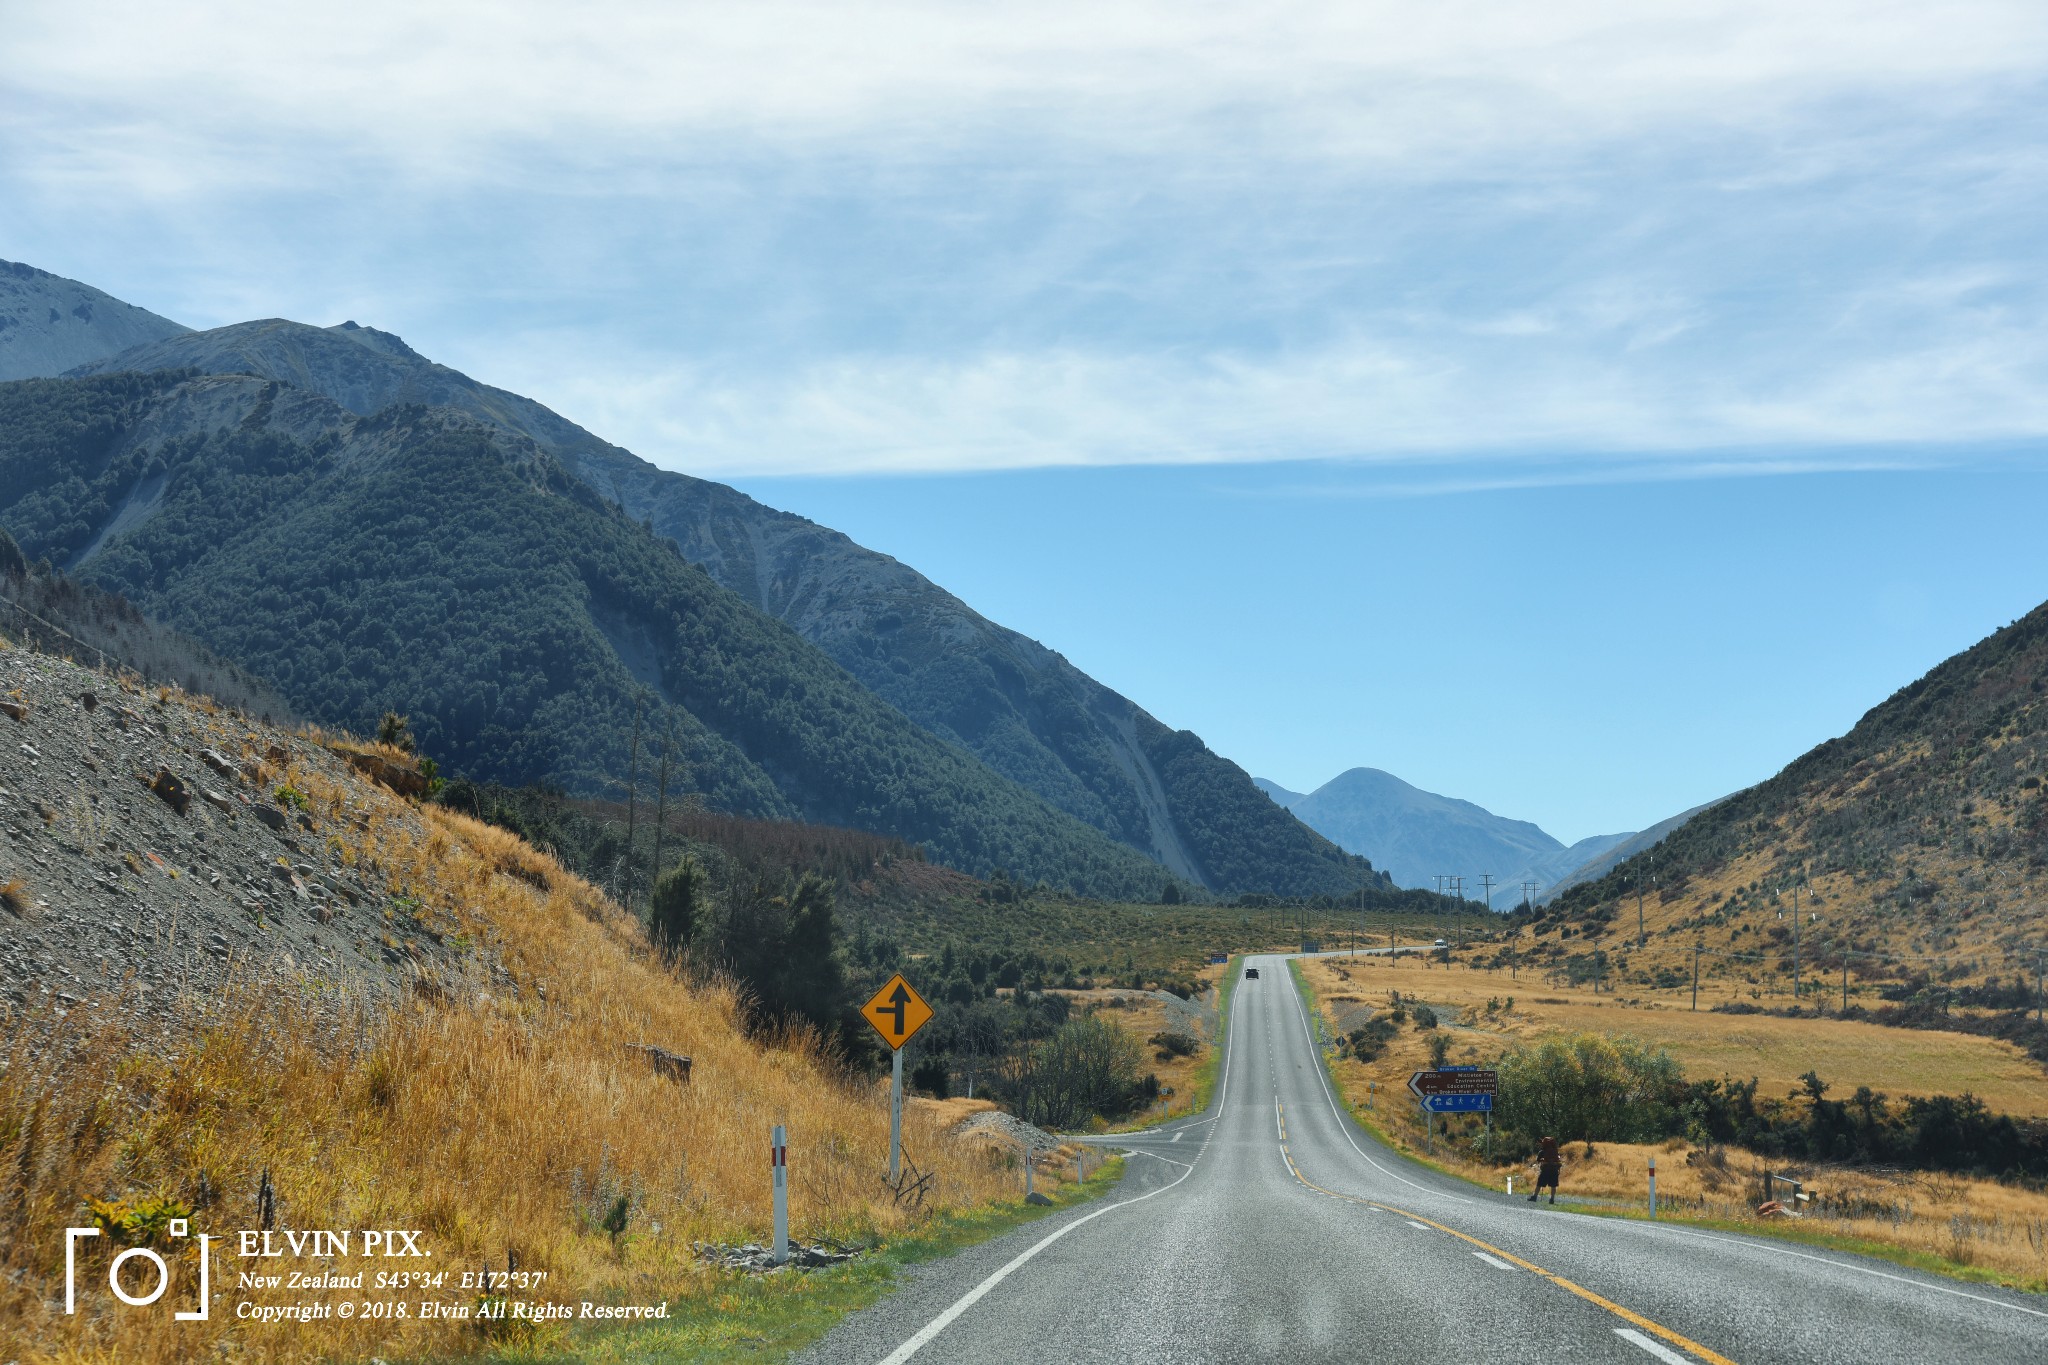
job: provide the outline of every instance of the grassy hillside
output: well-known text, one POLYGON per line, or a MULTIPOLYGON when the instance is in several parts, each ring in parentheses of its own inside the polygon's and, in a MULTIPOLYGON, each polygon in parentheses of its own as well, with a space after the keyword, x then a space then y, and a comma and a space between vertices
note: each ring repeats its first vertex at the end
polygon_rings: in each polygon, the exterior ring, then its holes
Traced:
POLYGON ((854 826, 918 841, 936 858, 981 873, 997 868, 1103 894, 1156 897, 1168 880, 1158 867, 915 726, 780 623, 763 616, 523 439, 448 410, 401 406, 361 419, 303 391, 252 378, 154 374, 0 385, 0 518, 26 551, 124 596, 274 684, 305 716, 365 731, 388 709, 408 713, 424 750, 451 770, 513 782, 544 780, 591 792, 617 788, 628 769, 639 697, 643 785, 672 735, 672 780, 720 809, 854 826))
POLYGON ((1606 957, 1620 978, 1639 982, 1690 971, 1691 948, 1699 943, 1705 976, 1744 981, 1761 1000, 1790 995, 1796 951, 1806 995, 1840 1008, 1845 984, 1851 1008, 1889 998, 1945 1011, 1954 1003, 2010 1010, 2033 1004, 2036 973, 2048 952, 2048 607, 2042 607, 1937 667, 1872 710, 1845 736, 1822 744, 1767 781, 1696 815, 1660 843, 1592 882, 1569 889, 1530 925, 1543 961, 1606 957), (1639 887, 1645 948, 1636 948, 1639 887))
MULTIPOLYGON (((481 1296, 459 1274, 509 1263, 546 1281, 513 1289, 514 1301, 669 1303, 664 1348, 715 1355, 751 1333, 761 1288, 695 1257, 694 1243, 761 1241, 769 1231, 768 1125, 788 1125, 792 1232, 866 1246, 915 1233, 931 1211, 898 1206, 876 1180, 887 1161, 888 1109, 869 1085, 843 1075, 807 1034, 750 1039, 733 990, 687 983, 661 966, 636 922, 590 886, 509 834, 442 808, 416 807, 353 774, 291 760, 278 773, 328 834, 324 856, 363 871, 452 929, 444 944, 465 959, 427 975, 402 1007, 378 1008, 314 965, 291 981, 253 981, 216 999, 192 999, 156 1033, 120 1009, 0 1011, 0 1147, 11 1189, 0 1222, 0 1357, 30 1361, 440 1359, 498 1345, 553 1359, 576 1340, 574 1324, 527 1331, 421 1319, 254 1323, 236 1313, 239 1303, 429 1300, 473 1309, 481 1296), (189 1216, 195 1234, 259 1227, 258 1190, 267 1175, 284 1228, 416 1228, 434 1260, 401 1267, 450 1271, 448 1281, 399 1294, 318 1290, 264 1296, 238 1286, 236 1257, 216 1243, 211 1320, 165 1330, 169 1312, 103 1312, 107 1241, 81 1249, 81 1313, 63 1313, 64 1227, 97 1222, 122 1241, 166 1247, 165 1219, 189 1216), (632 1044, 653 1044, 694 1058, 687 1086, 656 1071, 632 1044)), ((938 1178, 937 1204, 957 1209, 1015 1197, 1016 1176, 914 1111, 905 1122, 908 1150, 938 1178)), ((255 723, 249 725, 252 743, 318 748, 255 723)), ((261 1267, 272 1272, 322 1269, 310 1256, 261 1267)), ((88 725, 83 713, 49 712, 40 725, 88 725)), ((210 706, 167 693, 167 707, 210 706)))
POLYGON ((762 612, 782 620, 915 723, 1068 813, 1186 878, 1226 893, 1337 894, 1374 884, 1371 870, 1257 795, 1249 776, 1187 732, 1173 732, 1129 700, 1087 676, 1053 650, 990 621, 913 569, 804 518, 765 506, 727 486, 659 469, 519 395, 494 388, 420 356, 397 337, 352 323, 324 329, 271 318, 163 340, 107 359, 94 368, 255 374, 320 394, 364 417, 407 403, 450 407, 532 440, 606 500, 680 546, 689 559, 762 612))

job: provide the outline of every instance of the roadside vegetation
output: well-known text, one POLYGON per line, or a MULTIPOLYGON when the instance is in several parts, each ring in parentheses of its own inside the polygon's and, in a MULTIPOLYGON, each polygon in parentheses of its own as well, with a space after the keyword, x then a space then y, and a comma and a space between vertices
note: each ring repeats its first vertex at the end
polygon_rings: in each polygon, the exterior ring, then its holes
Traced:
POLYGON ((2048 1276, 2048 1124, 1996 1112, 1978 1096, 1955 1093, 1954 1080, 1992 1059, 2009 1068, 2007 1095, 2028 1115, 2048 1110, 2048 1076, 2007 1044, 1968 1035, 1917 1035, 1947 1045, 1941 1056, 1900 1055, 1884 1045, 1891 1035, 1869 1023, 1775 1020, 1776 1032, 1759 1034, 1755 1016, 1683 1012, 1506 979, 1506 973, 1406 962, 1330 959, 1296 964, 1323 1030, 1329 1071, 1353 1112, 1393 1146, 1481 1184, 1532 1187, 1535 1138, 1548 1134, 1565 1141, 1564 1202, 1590 1201, 1594 1211, 1645 1212, 1649 1160, 1656 1158, 1660 1214, 1871 1250, 1929 1268, 2040 1289, 2048 1276), (1490 1130, 1478 1116, 1438 1116, 1432 1132, 1404 1086, 1412 1070, 1447 1063, 1497 1066, 1502 1090, 1490 1130), (1843 1069, 1829 1076, 1798 1043, 1801 1025, 1833 1032, 1825 1057, 1843 1069), (1781 1073, 1775 1082, 1720 1068, 1744 1055, 1781 1073))
MULTIPOLYGON (((255 1326, 223 1313, 168 1334, 151 1313, 62 1312, 63 1227, 94 1219, 129 1243, 159 1241, 172 1216, 212 1234, 256 1226, 422 1229, 438 1270, 516 1267, 549 1276, 541 1299, 671 1303, 683 1319, 713 1317, 752 1282, 695 1256, 694 1244, 761 1241, 769 1229, 768 1125, 788 1125, 794 1235, 872 1249, 929 1232, 935 1212, 1011 1208, 1020 1194, 1013 1157, 947 1138, 939 1118, 910 1115, 906 1149, 933 1181, 921 1199, 899 1202, 878 1178, 887 1160, 888 1109, 867 1077, 849 1069, 830 1032, 797 1014, 763 1015, 758 997, 727 976, 691 972, 650 939, 642 921, 512 834, 443 808, 411 804, 363 779, 338 782, 289 766, 276 775, 332 833, 328 856, 371 869, 469 952, 470 968, 424 975, 407 1003, 386 1011, 313 974, 293 983, 249 981, 152 1029, 115 1010, 8 1014, 0 1086, 0 1147, 12 1193, 0 1220, 0 1359, 163 1362, 219 1353, 266 1360, 441 1356, 502 1347, 544 1356, 560 1343, 558 1327, 500 1342, 469 1324, 362 1320, 255 1326), (642 1045, 691 1057, 688 1083, 654 1066, 642 1045)), ((454 1277, 435 1297, 473 1307, 454 1277)))

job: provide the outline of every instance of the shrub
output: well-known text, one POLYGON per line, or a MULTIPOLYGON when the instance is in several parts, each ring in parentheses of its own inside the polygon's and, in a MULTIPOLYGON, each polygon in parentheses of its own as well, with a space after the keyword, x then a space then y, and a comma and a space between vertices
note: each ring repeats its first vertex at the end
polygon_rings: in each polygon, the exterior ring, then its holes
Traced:
POLYGON ((1177 1057, 1193 1056, 1201 1049, 1201 1042, 1188 1034, 1177 1030, 1153 1034, 1147 1041, 1158 1050, 1157 1059, 1162 1061, 1177 1057))
POLYGON ((1142 1102, 1138 1043, 1115 1023, 1091 1015, 1067 1020, 1042 1042, 1013 1054, 1002 1067, 1001 1086, 1019 1117, 1044 1127, 1073 1127, 1098 1114, 1108 1116, 1126 1112, 1136 1102, 1142 1102))
POLYGON ((1496 1122, 1530 1137, 1549 1135, 1563 1139, 1618 1141, 1654 1140, 1672 1131, 1673 1099, 1684 1083, 1679 1066, 1668 1053, 1625 1036, 1610 1038, 1590 1032, 1511 1049, 1499 1062, 1500 1092, 1496 1104, 1496 1122))

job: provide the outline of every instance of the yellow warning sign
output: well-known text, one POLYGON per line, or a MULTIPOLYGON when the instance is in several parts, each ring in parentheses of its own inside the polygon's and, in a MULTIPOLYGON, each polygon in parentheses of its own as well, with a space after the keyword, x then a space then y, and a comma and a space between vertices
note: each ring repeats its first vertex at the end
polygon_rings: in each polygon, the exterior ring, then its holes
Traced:
POLYGON ((882 987, 862 1008, 861 1012, 892 1049, 899 1049, 933 1017, 933 1010, 908 984, 899 973, 882 987))

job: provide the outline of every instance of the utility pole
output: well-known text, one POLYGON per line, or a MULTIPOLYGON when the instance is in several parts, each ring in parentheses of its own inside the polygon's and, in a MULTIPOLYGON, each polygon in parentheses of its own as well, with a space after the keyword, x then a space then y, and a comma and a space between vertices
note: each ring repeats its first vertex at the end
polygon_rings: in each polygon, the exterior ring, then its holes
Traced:
POLYGON ((637 820, 637 769, 644 702, 644 694, 636 694, 634 721, 629 760, 629 827, 626 851, 626 884, 624 890, 625 905, 629 909, 633 909, 636 865, 637 857, 635 839, 637 820))
POLYGON ((1693 1012, 1697 1012, 1698 987, 1699 983, 1699 963, 1700 945, 1696 942, 1693 949, 1693 967, 1692 1000, 1691 1007, 1693 1012))
POLYGON ((666 821, 665 805, 670 783, 670 766, 673 743, 673 722, 670 718, 663 738, 659 771, 655 844, 650 884, 650 905, 652 900, 652 891, 662 875, 662 860, 666 821))
POLYGON ((1845 950, 1843 954, 1841 991, 1842 997, 1841 1011, 1845 1015, 1848 1008, 1848 993, 1849 953, 1845 950))
POLYGON ((1462 949, 1464 921, 1467 909, 1467 900, 1464 884, 1465 878, 1461 875, 1456 878, 1456 893, 1458 904, 1455 927, 1458 948, 1462 949))
POLYGON ((1800 962, 1800 945, 1801 941, 1800 916, 1798 901, 1799 884, 1795 882, 1792 886, 1793 933, 1794 941, 1793 966, 1794 972, 1794 996, 1796 1002, 1801 996, 1800 962))
POLYGON ((1482 900, 1490 914, 1491 911, 1491 892, 1495 879, 1493 874, 1481 874, 1482 888, 1482 900))
POLYGON ((1638 947, 1640 951, 1645 945, 1644 907, 1642 877, 1639 871, 1634 877, 1636 894, 1638 902, 1638 947))

